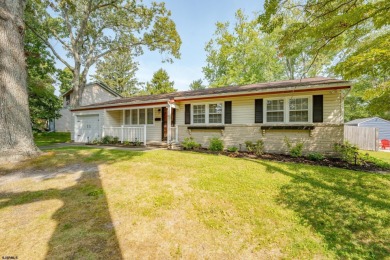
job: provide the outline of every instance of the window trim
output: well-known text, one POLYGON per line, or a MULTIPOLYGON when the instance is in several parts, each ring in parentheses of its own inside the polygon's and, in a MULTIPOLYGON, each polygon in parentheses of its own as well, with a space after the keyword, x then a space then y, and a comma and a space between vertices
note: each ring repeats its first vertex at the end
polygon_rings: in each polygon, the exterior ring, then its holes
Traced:
POLYGON ((150 126, 154 126, 155 124, 154 117, 155 119, 155 108, 145 107, 141 108, 125 109, 123 111, 123 126, 145 126, 143 125, 150 126), (139 110, 141 109, 145 109, 145 124, 139 124, 139 110), (137 124, 132 124, 132 115, 131 110, 137 110, 137 124), (148 124, 148 115, 147 111, 148 109, 152 109, 153 112, 152 117, 152 124, 148 124), (130 114, 129 121, 130 124, 126 124, 126 111, 130 111, 129 114, 130 114))
POLYGON ((263 124, 309 124, 313 123, 313 117, 312 112, 313 114, 312 100, 312 96, 310 95, 304 95, 302 96, 282 97, 280 97, 264 98, 263 107, 263 124), (307 98, 308 100, 308 121, 306 122, 290 122, 289 117, 289 111, 290 113, 289 105, 289 101, 292 99, 298 99, 301 98, 307 98), (284 111, 283 109, 284 114, 284 118, 283 122, 268 122, 267 119, 267 101, 272 100, 281 100, 283 99, 284 101, 284 111))
POLYGON ((196 103, 191 104, 191 125, 223 125, 225 124, 224 119, 225 108, 224 105, 224 101, 216 101, 212 102, 196 103), (221 119, 221 123, 209 123, 209 105, 212 104, 221 104, 222 106, 221 119), (194 106, 197 105, 205 105, 205 123, 194 123, 193 116, 194 118, 194 106))

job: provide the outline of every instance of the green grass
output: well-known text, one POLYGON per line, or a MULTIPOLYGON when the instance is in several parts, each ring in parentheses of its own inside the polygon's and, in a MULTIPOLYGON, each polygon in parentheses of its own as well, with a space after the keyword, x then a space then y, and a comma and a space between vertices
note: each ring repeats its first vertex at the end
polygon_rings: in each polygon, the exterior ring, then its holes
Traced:
POLYGON ((35 133, 34 136, 34 140, 37 146, 44 146, 53 144, 57 143, 61 143, 70 142, 70 133, 68 132, 47 132, 49 133, 43 132, 45 133, 35 133))
POLYGON ((270 259, 274 258, 301 259, 325 258, 330 259, 386 259, 390 254, 390 175, 359 172, 327 167, 234 158, 216 155, 164 150, 144 152, 137 152, 86 148, 69 147, 54 150, 38 159, 0 169, 7 173, 0 180, 12 175, 14 170, 28 173, 24 177, 0 186, 0 229, 7 234, 0 244, 0 252, 28 258, 81 258, 85 259, 102 258, 217 258, 270 259), (49 177, 39 179, 40 174, 49 177))
POLYGON ((384 152, 380 151, 376 152, 372 151, 364 151, 364 153, 368 153, 371 156, 381 160, 390 164, 390 152, 384 152))

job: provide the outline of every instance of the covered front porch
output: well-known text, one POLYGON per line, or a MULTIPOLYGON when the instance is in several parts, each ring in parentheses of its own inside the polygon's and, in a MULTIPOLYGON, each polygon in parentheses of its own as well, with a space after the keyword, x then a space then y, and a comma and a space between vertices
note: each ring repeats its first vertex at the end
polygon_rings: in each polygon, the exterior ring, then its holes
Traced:
POLYGON ((102 130, 102 138, 109 136, 117 137, 121 143, 122 142, 141 143, 145 145, 152 144, 169 144, 178 142, 178 129, 176 125, 176 112, 174 106, 168 103, 167 105, 153 106, 145 106, 143 107, 137 106, 121 108, 109 109, 104 110, 102 130))

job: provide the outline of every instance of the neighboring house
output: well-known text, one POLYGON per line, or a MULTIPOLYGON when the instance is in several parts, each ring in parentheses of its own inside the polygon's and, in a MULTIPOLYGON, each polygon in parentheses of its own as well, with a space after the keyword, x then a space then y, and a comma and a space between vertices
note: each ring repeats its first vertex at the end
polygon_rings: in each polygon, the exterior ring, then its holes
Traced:
MULTIPOLYGON (((82 106, 114 100, 123 97, 106 85, 100 82, 94 82, 86 85, 82 96, 80 102, 82 106)), ((55 120, 54 127, 50 128, 58 132, 73 132, 74 128, 74 120, 71 115, 70 108, 71 101, 74 97, 73 88, 62 95, 61 96, 63 100, 63 107, 60 111, 61 117, 55 120)))
POLYGON ((373 127, 378 129, 378 136, 379 140, 386 139, 390 140, 390 121, 377 117, 373 117, 369 118, 366 118, 353 120, 346 123, 344 124, 348 126, 367 127, 373 127))
POLYGON ((343 141, 343 135, 344 89, 350 89, 351 83, 347 81, 320 77, 298 80, 292 80, 237 86, 178 92, 167 94, 134 97, 120 99, 79 107, 72 109, 75 122, 74 128, 75 132, 71 139, 77 142, 88 142, 106 135, 118 136, 122 141, 138 141, 147 143, 160 142, 167 140, 171 142, 181 142, 187 137, 192 137, 204 146, 208 146, 209 138, 216 136, 224 141, 225 147, 236 146, 245 149, 245 141, 252 141, 263 140, 265 152, 284 153, 287 149, 284 138, 289 138, 291 142, 304 142, 304 152, 314 151, 329 153, 333 152, 334 143, 343 141))

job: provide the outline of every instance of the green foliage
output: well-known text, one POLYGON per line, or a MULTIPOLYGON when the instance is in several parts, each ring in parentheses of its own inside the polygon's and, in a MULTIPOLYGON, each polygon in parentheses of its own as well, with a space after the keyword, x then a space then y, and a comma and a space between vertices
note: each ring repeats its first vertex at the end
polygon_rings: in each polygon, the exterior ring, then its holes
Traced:
POLYGON ((355 163, 355 159, 357 164, 360 164, 361 160, 361 159, 359 156, 359 148, 355 145, 352 144, 347 141, 346 140, 343 144, 339 143, 334 144, 334 149, 337 154, 338 152, 338 154, 342 160, 351 163, 355 163))
POLYGON ((119 137, 114 137, 113 140, 114 145, 115 144, 119 143, 119 137))
POLYGON ((72 105, 79 105, 80 99, 79 95, 85 87, 89 70, 97 61, 113 52, 132 54, 136 56, 142 55, 145 47, 151 51, 158 51, 165 54, 164 61, 172 62, 172 57, 180 58, 181 39, 176 30, 175 24, 170 17, 172 12, 167 10, 164 3, 151 2, 147 3, 140 1, 127 0, 105 1, 53 0, 55 1, 31 1, 33 15, 26 20, 26 25, 50 48, 52 52, 73 74, 73 85, 76 95, 72 101, 72 105), (58 50, 60 49, 65 52, 66 60, 58 50))
POLYGON ((246 141, 245 143, 247 151, 251 153, 255 153, 255 155, 259 156, 263 154, 264 154, 264 144, 263 140, 257 140, 256 143, 254 143, 250 141, 246 141))
POLYGON ((287 136, 284 137, 284 142, 285 142, 288 148, 289 155, 293 157, 301 157, 302 155, 303 148, 304 144, 303 142, 297 142, 296 144, 292 144, 290 140, 289 140, 287 136))
POLYGON ((138 81, 136 77, 136 73, 138 69, 138 63, 133 61, 132 55, 130 53, 114 52, 108 55, 102 60, 97 62, 96 67, 96 73, 94 76, 95 79, 105 84, 124 97, 128 97, 136 95, 139 91, 138 86, 138 81))
POLYGON ((153 74, 153 77, 151 81, 147 83, 146 90, 147 94, 153 95, 156 94, 160 94, 176 92, 177 90, 173 87, 174 85, 174 81, 169 81, 170 79, 168 73, 162 68, 153 74))
POLYGON ((202 80, 200 79, 196 80, 194 80, 190 85, 190 87, 189 85, 190 90, 199 90, 206 89, 206 88, 205 84, 204 86, 202 80))
POLYGON ((312 152, 314 153, 310 153, 307 155, 308 159, 312 160, 313 161, 320 161, 324 159, 325 158, 323 154, 316 152, 312 152))
POLYGON ((212 151, 223 151, 224 147, 223 141, 219 138, 217 137, 213 137, 209 139, 209 145, 208 149, 212 151))
POLYGON ((236 23, 231 30, 229 23, 224 23, 218 22, 216 25, 216 30, 212 39, 207 44, 205 48, 207 55, 207 64, 203 69, 204 76, 210 83, 210 87, 216 87, 232 85, 237 85, 276 80, 281 78, 283 74, 283 65, 279 60, 275 42, 272 35, 266 35, 259 30, 259 26, 256 20, 250 20, 244 14, 242 10, 236 11, 236 23))
POLYGON ((72 89, 72 84, 73 76, 72 71, 68 68, 66 67, 62 70, 57 71, 57 79, 59 82, 59 89, 61 94, 63 94, 72 89))
POLYGON ((236 153, 238 151, 238 147, 234 146, 231 146, 227 148, 227 151, 230 152, 236 153))
POLYGON ((185 138, 181 145, 182 145, 185 150, 189 150, 196 149, 201 147, 201 145, 195 141, 193 137, 188 137, 186 138, 185 138))
POLYGON ((102 138, 102 143, 105 144, 112 144, 114 141, 114 137, 109 135, 107 135, 102 138))
MULTIPOLYGON (((54 83, 54 79, 53 75, 56 73, 54 57, 50 53, 45 46, 35 34, 33 34, 31 30, 26 30, 24 47, 27 58, 26 57, 28 79, 27 77, 28 99, 33 131, 43 131, 46 129, 48 120, 55 119, 60 117, 59 111, 62 106, 62 102, 54 93, 55 89, 53 85, 54 83)), ((32 16, 31 3, 28 3, 26 8, 25 15, 26 19, 32 16)), ((32 25, 36 25, 35 21, 32 25)))

